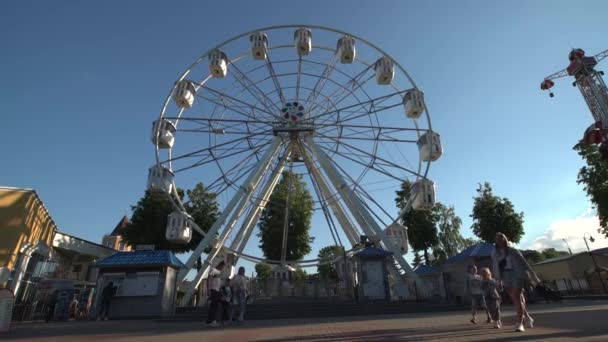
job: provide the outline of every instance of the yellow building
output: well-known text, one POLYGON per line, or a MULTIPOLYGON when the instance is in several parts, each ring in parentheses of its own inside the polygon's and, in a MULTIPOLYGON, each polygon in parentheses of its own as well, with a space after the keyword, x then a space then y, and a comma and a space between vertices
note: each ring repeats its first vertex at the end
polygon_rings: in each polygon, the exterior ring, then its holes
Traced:
POLYGON ((606 271, 608 268, 608 256, 602 254, 595 251, 590 252, 584 252, 562 256, 545 260, 535 264, 532 267, 541 280, 554 283, 560 292, 604 292, 604 285, 608 286, 608 275, 606 271), (594 262, 593 257, 598 268, 596 269, 594 262))
POLYGON ((120 251, 133 251, 132 247, 123 240, 123 235, 127 228, 128 230, 129 218, 125 215, 119 222, 114 229, 109 235, 104 235, 102 241, 102 245, 115 250, 120 251))
POLYGON ((50 257, 52 243, 57 227, 43 203, 35 191, 31 189, 4 187, 0 187, 0 267, 8 267, 11 271, 11 277, 10 286, 17 295, 22 282, 26 282, 39 263, 47 261, 50 257))

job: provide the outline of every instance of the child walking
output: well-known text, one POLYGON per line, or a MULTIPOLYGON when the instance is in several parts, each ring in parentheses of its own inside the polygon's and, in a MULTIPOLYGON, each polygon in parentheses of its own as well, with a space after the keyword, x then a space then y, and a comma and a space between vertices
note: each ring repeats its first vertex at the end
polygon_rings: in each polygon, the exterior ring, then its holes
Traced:
POLYGON ((230 284, 230 278, 227 278, 224 286, 222 286, 220 291, 221 297, 220 301, 222 310, 222 314, 221 318, 222 324, 228 324, 231 319, 231 308, 230 308, 232 301, 233 296, 232 291, 230 284))
POLYGON ((472 300, 471 306, 472 314, 472 318, 470 321, 471 323, 476 324, 476 314, 478 309, 483 309, 486 311, 487 319, 486 323, 491 323, 491 318, 485 303, 481 286, 482 281, 481 276, 477 274, 477 267, 474 265, 469 265, 465 283, 465 293, 470 295, 472 300))
POLYGON ((500 294, 498 290, 498 284, 495 279, 493 279, 491 271, 487 268, 482 268, 480 271, 482 279, 482 285, 481 285, 484 298, 489 313, 491 318, 495 322, 493 326, 497 329, 501 329, 502 325, 500 317, 500 308, 501 298, 500 294))

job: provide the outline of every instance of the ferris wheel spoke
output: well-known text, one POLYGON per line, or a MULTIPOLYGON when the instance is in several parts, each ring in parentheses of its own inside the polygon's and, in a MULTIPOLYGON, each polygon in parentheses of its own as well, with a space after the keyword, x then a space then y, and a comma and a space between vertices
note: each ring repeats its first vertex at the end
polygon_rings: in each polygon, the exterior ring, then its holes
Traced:
POLYGON ((338 140, 338 141, 342 139, 351 140, 369 141, 371 142, 375 141, 382 142, 409 143, 416 143, 418 140, 401 139, 390 137, 384 136, 383 134, 379 134, 373 137, 362 137, 360 132, 356 132, 349 135, 345 135, 333 136, 317 132, 315 134, 335 141, 338 140))
POLYGON ((312 91, 307 98, 305 102, 305 107, 307 107, 309 103, 315 103, 319 95, 323 89, 335 67, 338 59, 335 54, 334 54, 330 62, 325 65, 325 68, 322 73, 317 79, 317 81, 312 91))
MULTIPOLYGON (((324 101, 331 101, 328 99, 333 98, 339 91, 341 95, 344 93, 344 89, 348 89, 349 86, 353 87, 353 91, 361 87, 359 84, 359 80, 371 69, 371 66, 368 66, 358 74, 356 76, 352 77, 344 84, 329 95, 325 97, 324 101)), ((314 113, 314 110, 320 106, 320 102, 314 104, 308 111, 310 114, 314 113)))
POLYGON ((231 146, 229 145, 244 141, 250 137, 254 136, 258 136, 265 135, 265 133, 255 133, 250 135, 237 138, 230 141, 225 142, 202 149, 195 151, 183 154, 176 157, 172 157, 162 162, 162 164, 169 162, 173 162, 182 159, 192 157, 200 157, 199 153, 204 153, 220 147, 231 146))
POLYGON ((231 64, 233 68, 233 72, 236 78, 247 91, 266 109, 268 113, 272 113, 274 110, 270 107, 275 107, 278 113, 281 109, 277 106, 276 106, 275 102, 268 98, 264 92, 258 87, 254 81, 253 81, 234 64, 231 64))
POLYGON ((276 90, 279 96, 281 103, 285 103, 286 102, 280 83, 273 66, 270 56, 270 50, 267 55, 266 61, 266 65, 271 78, 272 78, 273 83, 276 90))
POLYGON ((257 107, 240 100, 239 99, 240 106, 236 105, 235 100, 231 100, 229 104, 225 100, 225 98, 233 99, 235 98, 228 95, 218 95, 217 94, 218 98, 205 97, 205 96, 197 94, 197 98, 198 97, 207 101, 215 105, 212 115, 211 120, 215 115, 218 107, 223 109, 222 113, 222 117, 225 110, 228 110, 233 113, 239 115, 244 116, 247 120, 254 121, 260 120, 261 121, 265 121, 257 118, 256 114, 256 110, 261 113, 267 115, 265 110, 260 109, 257 107), (245 110, 251 110, 251 113, 249 113, 245 110))
POLYGON ((224 159, 248 152, 255 156, 258 161, 259 157, 260 150, 272 139, 267 139, 265 140, 257 146, 250 141, 251 140, 247 138, 248 146, 237 148, 231 148, 223 150, 221 154, 215 154, 211 151, 206 155, 199 157, 203 157, 199 161, 188 166, 173 171, 174 173, 178 173, 186 170, 201 166, 214 162, 218 162, 224 159))
MULTIPOLYGON (((393 172, 388 172, 390 171, 384 169, 382 166, 389 166, 400 170, 405 172, 417 176, 424 177, 418 173, 390 162, 385 162, 384 159, 369 153, 365 152, 364 155, 366 155, 370 158, 373 158, 371 162, 365 163, 360 160, 352 158, 352 152, 348 154, 339 151, 334 149, 331 149, 322 145, 318 145, 325 150, 341 157, 347 159, 365 167, 380 173, 393 179, 401 181, 402 179, 393 175, 393 172)), ((346 143, 342 142, 339 144, 348 150, 353 148, 346 143)))
MULTIPOLYGON (((199 84, 200 88, 206 90, 211 93, 212 93, 221 98, 226 98, 245 106, 245 107, 253 109, 257 111, 268 115, 273 118, 277 116, 270 111, 258 107, 252 104, 239 99, 227 94, 223 92, 201 84, 199 84)), ((221 102, 219 105, 223 106, 226 104, 221 102)), ((243 114, 249 117, 249 115, 243 114)), ((254 116, 253 119, 257 119, 254 116)))
MULTIPOLYGON (((404 91, 399 91, 386 95, 381 96, 355 104, 336 109, 322 113, 312 117, 308 118, 307 121, 311 121, 325 116, 338 113, 347 110, 352 109, 356 109, 361 107, 366 108, 363 106, 368 105, 372 106, 374 103, 378 103, 379 101, 383 102, 392 97, 399 96, 400 102, 397 104, 386 107, 380 108, 373 111, 369 110, 363 115, 368 115, 372 114, 395 107, 399 105, 402 105, 402 101, 400 95, 405 93, 410 90, 402 90, 404 91)), ((355 118, 349 118, 347 121, 353 120, 355 118)))
POLYGON ((297 71, 296 90, 296 94, 295 101, 298 102, 299 102, 300 85, 302 73, 302 56, 300 55, 298 59, 297 67, 297 71))

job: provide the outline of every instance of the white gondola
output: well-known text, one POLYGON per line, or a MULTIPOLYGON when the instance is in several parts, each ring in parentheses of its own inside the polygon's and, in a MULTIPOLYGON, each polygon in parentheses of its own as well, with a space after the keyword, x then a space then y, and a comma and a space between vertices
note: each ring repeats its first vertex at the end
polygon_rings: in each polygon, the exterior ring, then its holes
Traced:
POLYGON ((213 77, 218 78, 224 78, 227 74, 227 58, 226 54, 218 49, 214 49, 216 50, 211 51, 209 55, 209 71, 213 77))
POLYGON ((251 55, 253 59, 258 60, 265 60, 267 57, 267 53, 268 39, 266 34, 260 32, 256 32, 250 36, 251 50, 251 55))
POLYGON ((176 104, 179 108, 191 108, 194 102, 195 90, 194 86, 192 82, 187 80, 181 80, 178 84, 174 91, 173 95, 173 99, 176 104))
POLYGON ((427 132, 420 136, 417 142, 418 148, 419 148, 420 158, 423 161, 436 161, 442 155, 443 151, 440 139, 440 135, 435 132, 427 132))
POLYGON ((374 65, 374 69, 376 73, 376 80, 378 84, 385 85, 389 84, 392 82, 394 75, 394 68, 392 60, 388 56, 383 56, 376 61, 374 65))
POLYGON ((175 125, 171 121, 164 119, 154 121, 152 127, 151 140, 153 144, 157 145, 159 149, 165 149, 172 148, 174 141, 174 136, 176 129, 175 125), (158 126, 160 122, 160 127, 158 126))
POLYGON ((395 223, 385 228, 384 232, 387 237, 391 243, 401 251, 401 254, 406 254, 409 248, 409 244, 407 232, 407 228, 400 224, 395 223))
POLYGON ((149 170, 147 185, 147 189, 150 191, 162 191, 167 193, 171 193, 173 185, 174 177, 173 172, 164 166, 154 165, 149 170))
POLYGON ((356 55, 355 42, 355 38, 346 35, 339 39, 337 43, 337 53, 340 57, 340 63, 345 64, 351 64, 354 60, 356 55))
POLYGON ((175 211, 168 215, 167 221, 166 232, 165 238, 170 242, 180 244, 185 244, 189 243, 192 237, 192 229, 188 226, 191 219, 187 214, 177 211, 175 211))
POLYGON ((404 110, 407 117, 409 118, 416 119, 420 117, 424 111, 424 95, 421 91, 417 90, 411 90, 406 93, 403 99, 404 110))
POLYGON ((434 207, 435 203, 435 187, 434 182, 427 179, 422 179, 417 181, 412 185, 411 192, 411 196, 415 196, 411 207, 415 210, 430 210, 434 207))
POLYGON ((311 52, 312 46, 312 41, 311 39, 312 35, 310 30, 306 28, 298 28, 294 33, 294 42, 296 50, 299 56, 307 55, 311 52))

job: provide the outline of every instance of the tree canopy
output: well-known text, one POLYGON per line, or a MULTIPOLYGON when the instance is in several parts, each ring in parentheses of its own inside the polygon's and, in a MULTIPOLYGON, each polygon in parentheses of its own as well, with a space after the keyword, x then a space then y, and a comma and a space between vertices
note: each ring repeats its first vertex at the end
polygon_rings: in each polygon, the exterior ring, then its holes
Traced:
POLYGON ((275 188, 269 199, 269 201, 262 212, 259 222, 259 231, 258 235, 261 248, 266 258, 277 260, 281 259, 283 233, 287 200, 289 180, 291 178, 292 188, 291 190, 288 223, 288 234, 286 254, 286 260, 300 260, 311 251, 311 244, 315 238, 310 237, 309 232, 313 210, 313 204, 312 197, 306 187, 301 175, 290 174, 289 172, 284 172, 280 181, 275 188))
MULTIPOLYGON (((446 206, 438 202, 431 211, 424 211, 410 210, 403 215, 401 219, 402 223, 408 228, 408 235, 410 244, 414 252, 423 252, 425 264, 431 264, 431 258, 428 251, 432 251, 433 260, 432 264, 436 265, 457 254, 464 249, 466 240, 463 238, 460 232, 462 221, 456 214, 453 206, 446 206)), ((397 191, 395 201, 398 208, 403 209, 409 199, 412 184, 406 180, 401 184, 401 188, 397 191)))
MULTIPOLYGON (((402 224, 407 227, 409 243, 414 251, 419 251, 423 252, 426 263, 430 264, 430 258, 428 252, 432 247, 437 245, 438 241, 438 234, 436 224, 437 219, 432 211, 408 210, 401 218, 402 224)), ((401 188, 396 193, 395 201, 398 208, 403 210, 411 194, 411 188, 412 184, 409 180, 402 181, 401 188)))
MULTIPOLYGON (((330 260, 333 256, 338 255, 343 255, 345 251, 342 246, 331 245, 333 246, 326 246, 320 250, 317 257, 323 261, 330 260)), ((334 264, 330 263, 328 264, 317 265, 317 270, 321 278, 332 279, 338 279, 338 274, 334 264)))
POLYGON ((474 199, 474 204, 472 214, 470 215, 473 219, 472 229, 474 234, 484 241, 494 243, 496 233, 501 232, 505 234, 509 240, 515 243, 519 242, 524 233, 523 224, 523 212, 517 213, 513 205, 509 199, 505 197, 501 198, 493 194, 490 184, 487 182, 478 186, 477 191, 477 195, 474 199))
POLYGON ((256 277, 261 280, 265 280, 270 278, 272 274, 272 269, 270 265, 266 263, 257 263, 255 266, 256 277))
POLYGON ((587 144, 581 141, 574 148, 585 162, 586 164, 580 169, 578 174, 577 183, 582 184, 590 200, 596 208, 600 223, 600 229, 597 231, 608 237, 608 163, 601 158, 597 145, 593 145, 587 144))
MULTIPOLYGON (((191 251, 200 243, 203 236, 193 229, 192 240, 187 244, 175 244, 166 240, 165 235, 168 215, 175 210, 169 198, 164 193, 147 191, 137 204, 131 207, 133 212, 131 219, 124 233, 123 237, 129 246, 144 245, 154 245, 157 250, 170 250, 179 253, 191 251)), ((195 188, 186 192, 188 202, 184 207, 203 231, 208 231, 219 215, 219 211, 215 193, 207 192, 202 183, 198 183, 195 188)), ((183 191, 178 190, 180 198, 184 197, 183 191)))

